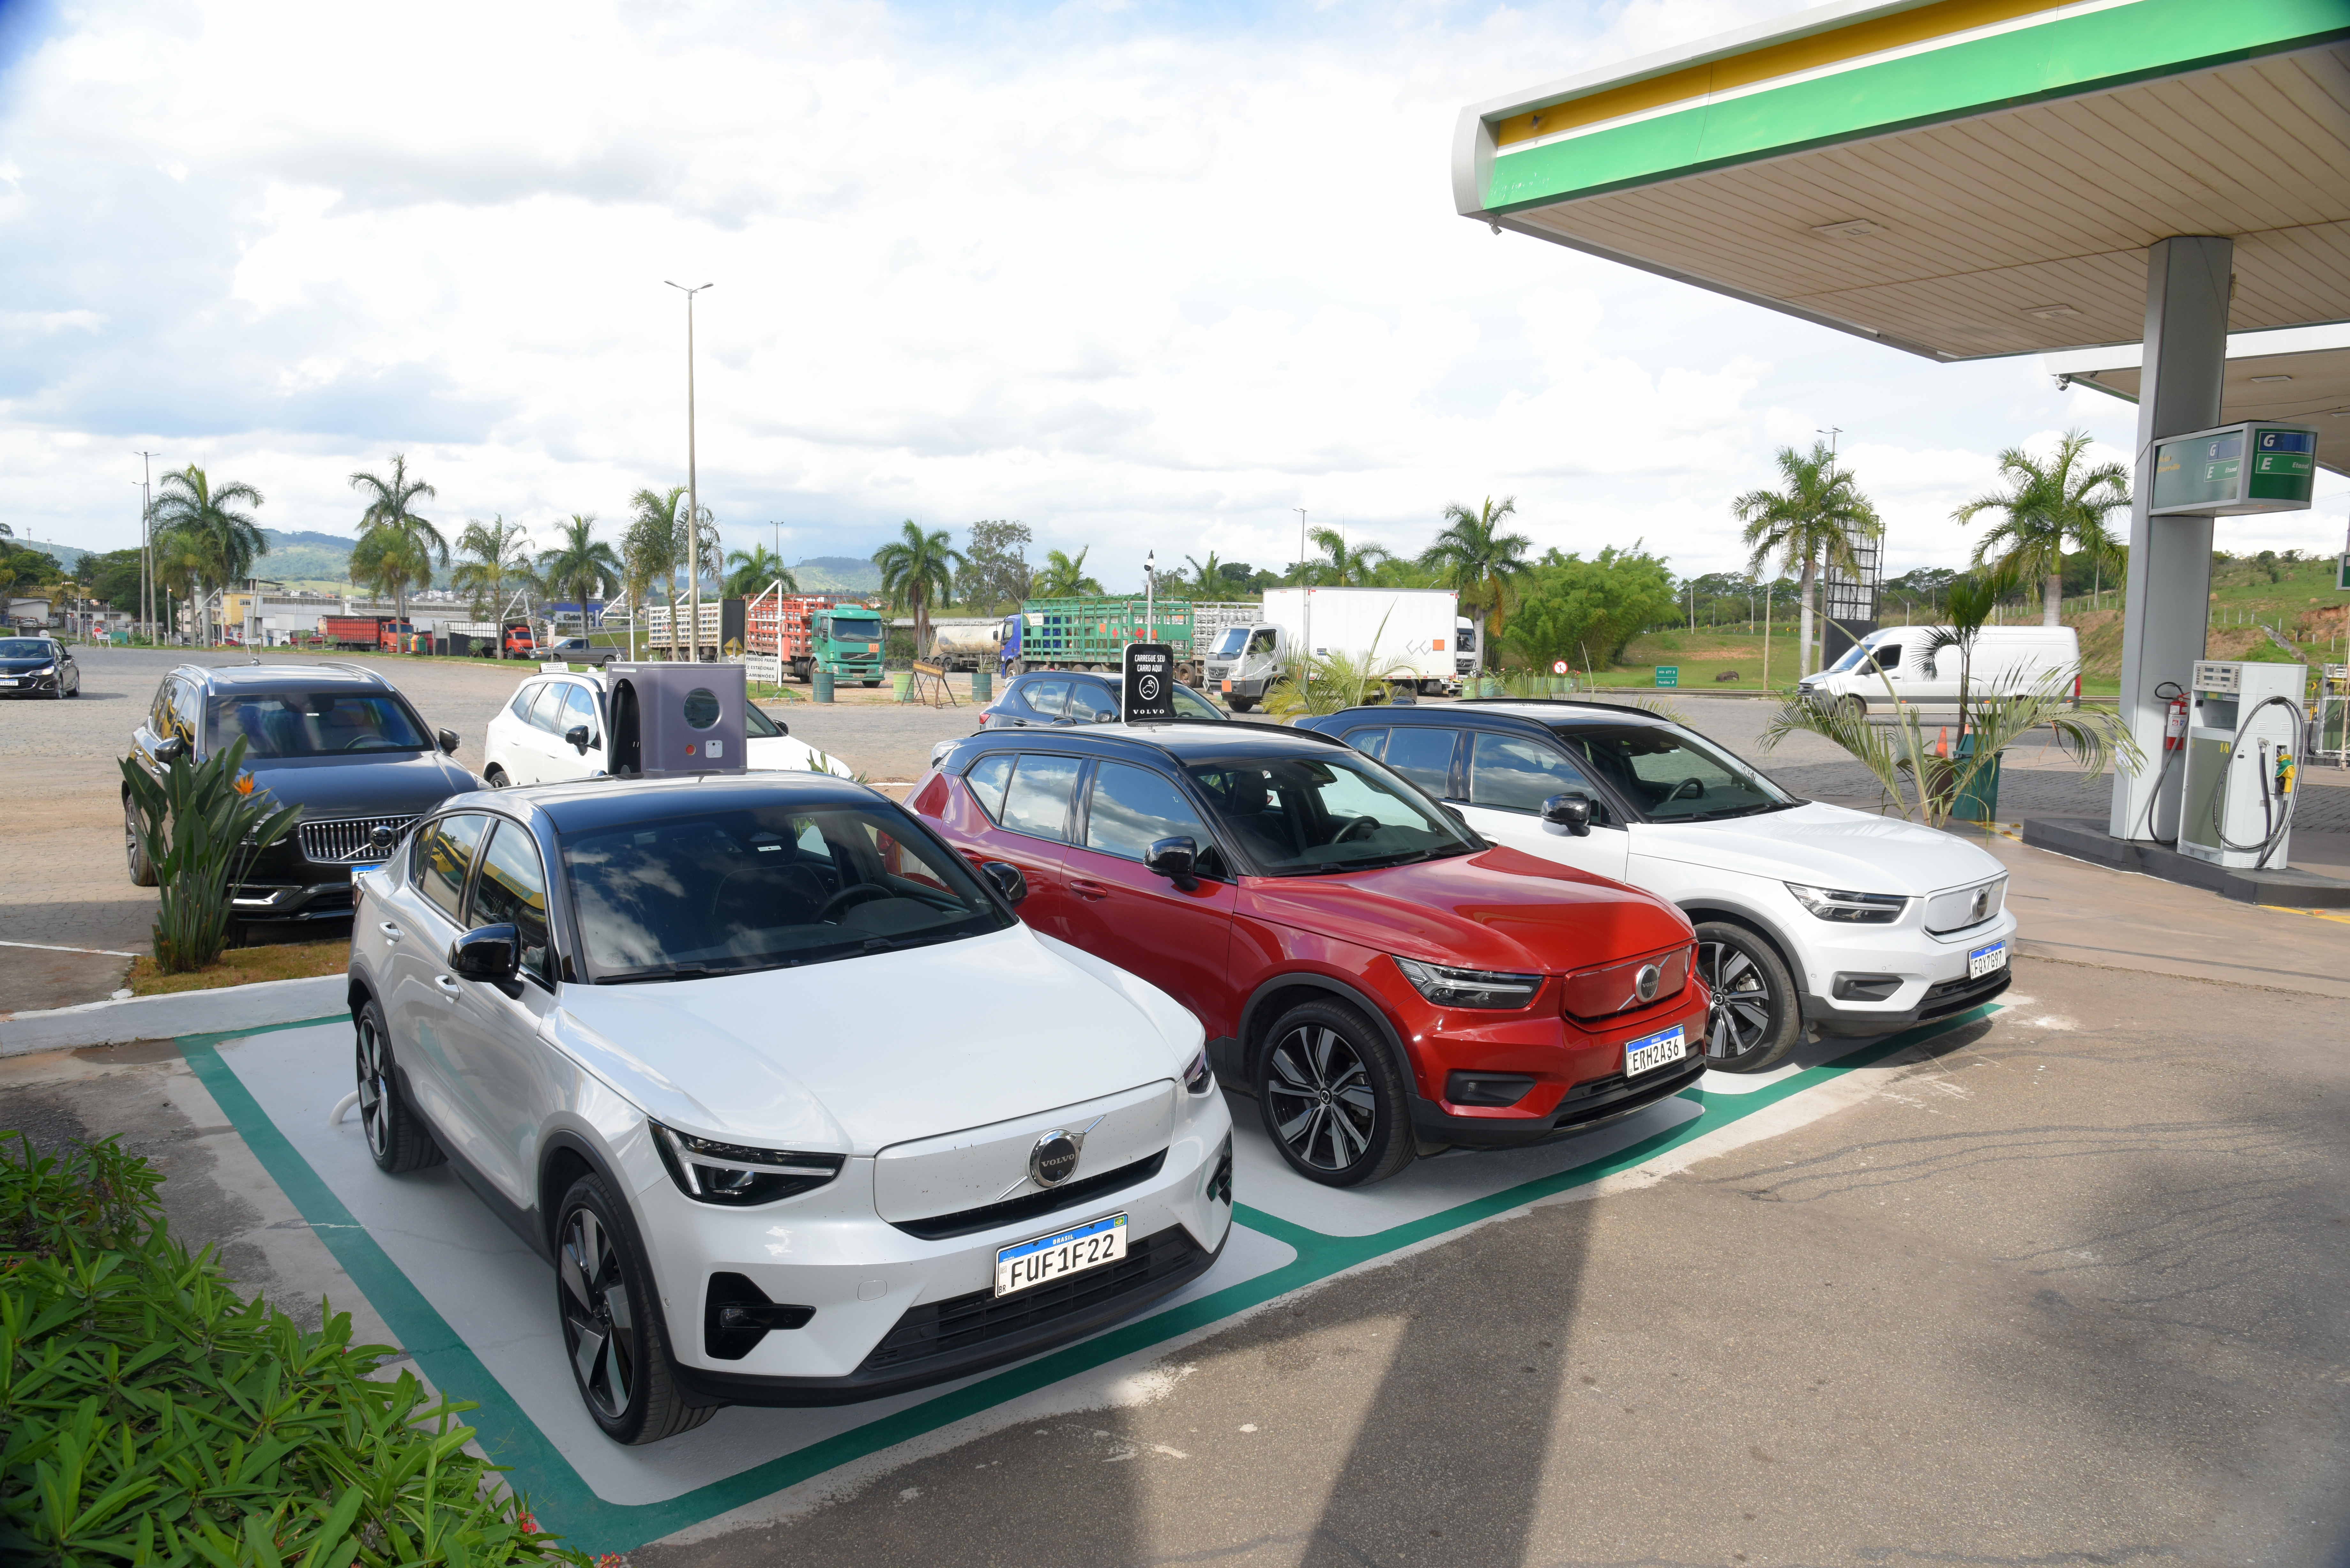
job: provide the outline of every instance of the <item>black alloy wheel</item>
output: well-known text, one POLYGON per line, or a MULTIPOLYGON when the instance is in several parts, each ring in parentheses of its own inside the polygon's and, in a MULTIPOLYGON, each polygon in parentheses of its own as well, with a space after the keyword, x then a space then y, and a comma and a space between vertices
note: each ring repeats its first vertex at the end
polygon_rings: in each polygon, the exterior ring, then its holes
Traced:
POLYGON ((653 1303, 656 1294, 633 1230, 598 1176, 588 1175, 577 1180, 564 1199, 557 1231, 556 1294, 566 1348, 584 1405, 606 1437, 631 1446, 656 1442, 707 1422, 718 1407, 685 1405, 672 1376, 665 1336, 653 1303))
POLYGON ((1383 1180, 1402 1169, 1417 1156, 1416 1137, 1409 1127, 1404 1084, 1369 1021, 1342 1002, 1315 1000, 1292 1008, 1274 1023, 1256 1072, 1257 1095, 1266 1131, 1293 1169, 1324 1185, 1348 1187, 1383 1180))
POLYGON ((1708 921, 1697 925, 1699 973, 1712 995, 1704 1046, 1709 1069, 1753 1074, 1775 1066, 1802 1038, 1802 1023, 1792 976, 1773 945, 1747 928, 1725 921, 1708 921))
POLYGON ((158 877, 155 867, 147 854, 140 831, 140 815, 132 797, 127 794, 123 796, 125 852, 130 877, 134 886, 143 888, 158 886, 158 877))
POLYGON ((363 1004, 355 1020, 355 1059, 359 1116, 373 1161, 381 1171, 401 1174, 442 1164, 446 1157, 421 1122, 404 1103, 383 1018, 377 1003, 371 1000, 363 1004))
POLYGON ((484 776, 486 784, 493 789, 504 789, 509 787, 510 780, 502 769, 493 763, 486 771, 484 776))

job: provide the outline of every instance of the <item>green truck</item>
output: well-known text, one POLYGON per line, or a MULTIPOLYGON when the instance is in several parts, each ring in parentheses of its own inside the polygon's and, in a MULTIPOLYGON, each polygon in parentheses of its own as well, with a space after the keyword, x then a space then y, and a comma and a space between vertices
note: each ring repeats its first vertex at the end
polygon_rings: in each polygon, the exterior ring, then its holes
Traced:
POLYGON ((1000 643, 1003 671, 1008 675, 1036 669, 1076 669, 1115 672, 1121 668, 1125 646, 1135 641, 1169 643, 1175 651, 1178 680, 1196 684, 1206 641, 1230 619, 1256 615, 1257 604, 1209 604, 1161 598, 1147 608, 1144 597, 1128 597, 1029 599, 1020 613, 1004 618, 1000 643))

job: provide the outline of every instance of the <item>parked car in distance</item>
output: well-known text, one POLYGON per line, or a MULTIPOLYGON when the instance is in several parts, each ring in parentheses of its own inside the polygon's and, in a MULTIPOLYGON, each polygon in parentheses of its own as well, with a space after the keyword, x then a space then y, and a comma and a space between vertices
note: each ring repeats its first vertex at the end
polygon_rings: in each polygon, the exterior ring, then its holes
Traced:
MULTIPOLYGON (((1015 678, 979 716, 984 728, 1016 728, 1118 722, 1121 714, 1122 675, 1062 671, 1027 673, 1015 678)), ((1178 714, 1186 719, 1229 722, 1228 715, 1190 687, 1178 683, 1173 687, 1173 704, 1178 714)))
POLYGON ((1697 928, 1700 970, 1713 996, 1705 1049, 1711 1066, 1757 1072, 1775 1066, 1812 1027, 1825 1034, 1879 1035, 1977 1007, 2007 989, 2014 919, 2003 908, 2007 872, 1986 850, 1937 829, 1799 798, 1694 731, 1636 708, 1596 702, 1508 700, 1463 702, 1435 709, 1361 707, 1303 722, 1365 751, 1455 810, 1482 836, 1535 856, 1643 888, 1679 907, 1697 928))
POLYGON ((573 637, 557 640, 545 651, 544 657, 551 660, 595 665, 600 668, 627 656, 626 649, 612 646, 593 645, 586 638, 573 637))
POLYGON ((1191 1016, 1152 985, 1021 925, 1016 873, 969 865, 895 802, 837 778, 765 773, 609 788, 574 784, 463 796, 421 824, 396 857, 366 876, 348 979, 361 1120, 376 1165, 394 1174, 448 1160, 553 1269, 546 1285, 583 1402, 601 1430, 619 1443, 650 1443, 700 1425, 723 1404, 829 1405, 885 1397, 1030 1355, 1105 1326, 1198 1277, 1219 1255, 1231 1228, 1231 1125, 1191 1016))
POLYGON ((57 639, 39 636, 0 636, 0 694, 17 696, 45 696, 53 700, 80 696, 80 672, 68 646, 57 639))
MULTIPOLYGON (((484 777, 492 788, 590 778, 608 773, 608 706, 604 674, 545 671, 525 681, 488 725, 484 736, 484 777)), ((746 706, 745 761, 751 771, 820 772, 848 778, 855 773, 847 763, 788 735, 788 728, 752 703, 746 706)))
MULTIPOLYGON (((1948 636, 1949 628, 1908 626, 1883 628, 1866 635, 1825 670, 1800 680, 1798 691, 1816 704, 1843 703, 1860 712, 1891 711, 1898 705, 1955 708, 1959 696, 1960 656, 1956 646, 1930 647, 1937 632, 1948 636)), ((2043 683, 2070 684, 2077 696, 2081 660, 2076 630, 2068 627, 1985 627, 1977 633, 1967 668, 1970 691, 1986 698, 2000 689, 2030 690, 2043 683)))
MULTIPOLYGON (((451 758, 460 741, 452 730, 431 731, 401 693, 379 673, 350 664, 255 662, 243 665, 179 667, 165 677, 130 742, 133 763, 160 779, 175 755, 202 763, 239 737, 245 741, 244 768, 279 805, 303 808, 292 833, 253 859, 231 898, 233 923, 348 919, 353 869, 383 859, 390 843, 449 796, 480 788, 480 780, 451 758)), ((155 886, 156 875, 136 832, 136 809, 127 786, 122 790, 127 867, 135 886, 155 886)))
POLYGON ((958 744, 917 787, 909 803, 969 858, 1016 867, 1029 889, 1023 919, 1159 987, 1200 1017, 1218 1074, 1255 1095, 1268 1135, 1293 1169, 1324 1185, 1351 1186, 1389 1178, 1411 1163, 1422 1144, 1503 1147, 1541 1140, 1625 1115, 1687 1087, 1703 1074, 1707 990, 1691 974, 1693 931, 1679 911, 1656 897, 1483 840, 1404 779, 1330 737, 1266 725, 1088 726, 980 733, 958 744))

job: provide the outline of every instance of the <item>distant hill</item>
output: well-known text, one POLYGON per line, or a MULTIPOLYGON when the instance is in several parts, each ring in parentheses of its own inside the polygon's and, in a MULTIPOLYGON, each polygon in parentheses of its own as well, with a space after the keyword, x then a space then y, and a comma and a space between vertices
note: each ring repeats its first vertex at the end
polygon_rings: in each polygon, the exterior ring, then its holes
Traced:
POLYGON ((348 583, 348 558, 357 540, 351 537, 314 531, 282 531, 265 528, 261 531, 269 546, 267 554, 255 561, 255 573, 262 577, 290 582, 348 583))
POLYGON ((879 568, 868 559, 840 556, 810 557, 790 567, 802 591, 867 593, 877 592, 881 585, 879 568))
POLYGON ((26 537, 11 537, 9 543, 46 553, 58 561, 61 566, 69 571, 75 568, 82 556, 89 552, 82 548, 48 543, 26 537))

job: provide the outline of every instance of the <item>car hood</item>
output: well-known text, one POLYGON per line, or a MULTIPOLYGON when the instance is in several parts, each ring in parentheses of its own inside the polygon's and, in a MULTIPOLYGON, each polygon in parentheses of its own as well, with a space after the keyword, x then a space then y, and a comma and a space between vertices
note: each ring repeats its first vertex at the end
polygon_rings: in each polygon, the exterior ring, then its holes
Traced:
POLYGON ((1987 851, 1950 834, 1905 821, 1815 802, 1791 809, 1712 823, 1638 824, 1631 828, 1633 855, 1783 880, 1850 890, 1917 896, 1970 883, 2000 873, 2003 867, 1987 851))
POLYGON ((1510 971, 1564 972, 1654 951, 1690 939, 1691 926, 1677 908, 1648 893, 1500 846, 1467 856, 1349 874, 1245 880, 1240 909, 1246 915, 1387 952, 1443 964, 1510 971))
POLYGON ((1075 1105, 1179 1074, 1200 1038, 1198 1023, 1154 989, 1014 926, 998 933, 898 952, 704 980, 612 986, 565 985, 555 1025, 556 1044, 655 1119, 695 1134, 754 1145, 865 1155, 894 1144, 1075 1105))
POLYGON ((826 772, 843 778, 854 777, 854 771, 843 762, 792 736, 750 737, 745 742, 745 766, 750 771, 805 771, 826 772))
POLYGON ((14 674, 44 668, 55 661, 54 656, 47 656, 39 658, 15 658, 0 659, 0 674, 14 674))
POLYGON ((485 787, 473 774, 438 752, 368 754, 364 757, 267 758, 249 759, 247 766, 257 785, 267 789, 281 805, 302 805, 305 818, 314 820, 358 816, 421 815, 452 795, 485 787))

